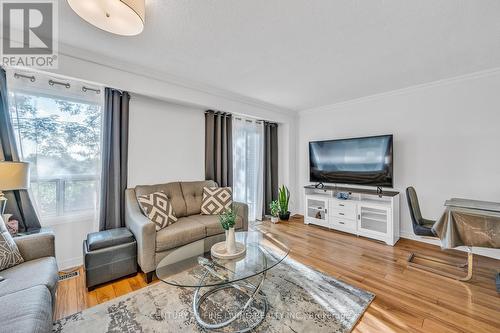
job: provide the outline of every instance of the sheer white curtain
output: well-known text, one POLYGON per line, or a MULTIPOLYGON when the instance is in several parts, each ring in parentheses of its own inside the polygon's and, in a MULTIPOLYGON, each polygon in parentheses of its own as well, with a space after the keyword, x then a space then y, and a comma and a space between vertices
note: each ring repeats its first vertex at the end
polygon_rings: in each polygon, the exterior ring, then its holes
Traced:
POLYGON ((85 222, 93 227, 97 224, 100 174, 101 132, 101 122, 103 106, 102 87, 97 87, 78 81, 55 77, 39 73, 23 72, 16 70, 8 73, 9 83, 9 107, 21 159, 30 163, 31 179, 31 190, 42 225, 49 225, 70 222, 85 222))
POLYGON ((256 121, 242 118, 234 117, 233 124, 233 197, 235 201, 247 203, 249 207, 249 220, 262 219, 263 191, 263 123, 256 121))

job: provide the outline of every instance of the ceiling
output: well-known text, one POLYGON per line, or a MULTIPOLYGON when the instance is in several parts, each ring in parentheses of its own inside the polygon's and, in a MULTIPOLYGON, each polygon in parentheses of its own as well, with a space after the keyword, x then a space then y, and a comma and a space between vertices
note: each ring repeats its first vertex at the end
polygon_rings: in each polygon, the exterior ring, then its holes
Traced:
POLYGON ((60 41, 65 44, 155 71, 160 75, 172 75, 194 83, 204 84, 293 110, 303 110, 492 68, 500 67, 500 1, 496 0, 248 0, 200 0, 146 0, 146 27, 141 35, 133 37, 121 37, 107 33, 91 26, 76 15, 65 1, 59 1, 60 41))

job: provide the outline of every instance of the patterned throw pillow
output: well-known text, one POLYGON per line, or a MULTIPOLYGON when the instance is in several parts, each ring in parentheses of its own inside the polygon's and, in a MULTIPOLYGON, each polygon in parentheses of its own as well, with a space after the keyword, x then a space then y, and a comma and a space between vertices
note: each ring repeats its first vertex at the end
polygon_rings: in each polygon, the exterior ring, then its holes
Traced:
POLYGON ((6 229, 5 225, 0 215, 0 271, 14 266, 25 262, 21 255, 17 246, 12 237, 6 229))
POLYGON ((201 214, 206 215, 215 215, 220 214, 230 209, 232 204, 232 189, 229 187, 204 187, 203 191, 203 195, 201 209, 201 214))
POLYGON ((145 216, 147 216, 156 226, 156 230, 158 231, 174 223, 178 220, 176 216, 171 203, 168 198, 166 194, 162 192, 155 192, 150 194, 138 196, 138 201, 141 208, 145 216))

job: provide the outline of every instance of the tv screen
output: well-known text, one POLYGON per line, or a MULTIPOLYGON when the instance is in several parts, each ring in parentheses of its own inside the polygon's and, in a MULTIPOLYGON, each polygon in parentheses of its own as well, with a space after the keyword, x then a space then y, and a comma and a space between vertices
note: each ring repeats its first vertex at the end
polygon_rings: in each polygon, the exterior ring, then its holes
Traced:
POLYGON ((393 187, 393 136, 391 135, 369 137, 309 142, 310 170, 310 181, 314 182, 344 184, 393 187))

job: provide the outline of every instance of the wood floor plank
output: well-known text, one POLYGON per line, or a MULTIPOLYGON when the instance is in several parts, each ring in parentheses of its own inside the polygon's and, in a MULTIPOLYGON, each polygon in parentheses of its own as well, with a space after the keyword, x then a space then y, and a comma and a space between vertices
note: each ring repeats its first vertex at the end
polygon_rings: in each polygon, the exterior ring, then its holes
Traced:
POLYGON ((129 293, 133 291, 134 291, 131 286, 129 280, 130 279, 121 279, 112 284, 113 289, 116 296, 117 297, 128 294, 129 293))
POLYGON ((89 308, 99 304, 98 299, 97 301, 97 296, 95 291, 89 291, 91 292, 87 292, 87 308, 89 308))
POLYGON ((138 274, 135 276, 130 278, 129 281, 130 287, 135 291, 147 286, 147 285, 144 274, 138 274))
POLYGON ((58 286, 55 314, 56 317, 63 317, 79 311, 79 304, 82 301, 77 299, 77 294, 79 291, 77 279, 72 278, 60 282, 58 286))
POLYGON ((433 333, 451 333, 468 332, 461 329, 454 327, 456 328, 451 328, 440 323, 432 319, 426 318, 424 321, 422 329, 426 332, 433 333))
MULTIPOLYGON (((74 279, 76 286, 76 299, 77 307, 78 311, 81 311, 89 307, 89 299, 88 301, 89 296, 86 289, 85 284, 85 280, 82 278, 78 279, 76 278, 74 279)), ((84 276, 84 271, 83 267, 78 268, 79 276, 84 276)))
MULTIPOLYGON (((376 297, 356 326, 353 332, 464 332, 500 332, 500 296, 496 291, 493 277, 495 272, 500 269, 500 261, 476 255, 474 278, 470 283, 456 281, 416 269, 407 267, 407 258, 412 252, 440 258, 458 264, 465 262, 466 254, 458 251, 443 251, 437 246, 405 239, 401 239, 394 247, 375 241, 310 225, 305 225, 301 216, 295 216, 288 222, 273 224, 266 221, 252 225, 253 229, 276 234, 287 240, 291 248, 290 257, 331 276, 358 287, 375 293, 376 297)), ((144 274, 140 273, 101 286, 88 293, 84 284, 84 271, 80 267, 80 276, 59 283, 55 317, 60 318, 142 288, 146 287, 144 274)), ((157 279, 152 283, 160 283, 157 279)))
POLYGON ((99 303, 103 303, 117 297, 117 296, 113 287, 113 283, 109 284, 107 284, 102 286, 95 289, 97 299, 99 303))

